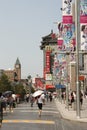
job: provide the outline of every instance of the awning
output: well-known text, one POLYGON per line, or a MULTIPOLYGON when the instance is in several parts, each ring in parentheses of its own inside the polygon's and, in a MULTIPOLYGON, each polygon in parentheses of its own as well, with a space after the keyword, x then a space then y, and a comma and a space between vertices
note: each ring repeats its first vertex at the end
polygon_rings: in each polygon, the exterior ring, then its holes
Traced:
POLYGON ((49 89, 54 89, 56 87, 53 85, 46 85, 46 90, 49 89))
POLYGON ((59 89, 62 88, 66 88, 65 85, 58 84, 54 86, 59 89))
POLYGON ((85 76, 84 75, 80 75, 79 78, 80 81, 84 81, 85 80, 85 76))

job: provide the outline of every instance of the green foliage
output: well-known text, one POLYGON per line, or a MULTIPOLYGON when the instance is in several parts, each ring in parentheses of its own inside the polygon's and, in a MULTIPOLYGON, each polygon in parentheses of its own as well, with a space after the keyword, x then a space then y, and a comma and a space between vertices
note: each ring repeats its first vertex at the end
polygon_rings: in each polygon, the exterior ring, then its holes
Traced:
POLYGON ((20 83, 18 83, 15 87, 14 93, 17 94, 19 94, 23 100, 24 94, 25 96, 26 92, 23 85, 20 83))
POLYGON ((34 93, 35 91, 33 87, 31 87, 31 93, 34 93))
POLYGON ((5 74, 3 74, 0 79, 0 93, 2 93, 8 90, 11 90, 11 83, 8 78, 5 74))
MULTIPOLYGON (((21 97, 22 99, 26 93, 26 89, 25 91, 23 84, 21 82, 17 82, 13 81, 15 82, 11 81, 13 82, 9 81, 8 77, 4 74, 0 77, 0 93, 4 93, 6 91, 12 91, 16 94, 19 94, 21 97)), ((35 92, 34 91, 34 88, 32 86, 32 82, 31 85, 31 93, 35 92)), ((29 80, 31 77, 32 76, 29 76, 29 80)))
POLYGON ((20 83, 18 84, 16 84, 15 87, 15 92, 16 94, 20 94, 23 93, 24 89, 24 86, 20 83))
POLYGON ((25 96, 26 91, 25 93, 24 87, 22 83, 14 82, 9 81, 8 77, 4 74, 0 77, 0 93, 2 93, 6 91, 12 91, 16 94, 19 94, 23 96, 24 94, 25 96))

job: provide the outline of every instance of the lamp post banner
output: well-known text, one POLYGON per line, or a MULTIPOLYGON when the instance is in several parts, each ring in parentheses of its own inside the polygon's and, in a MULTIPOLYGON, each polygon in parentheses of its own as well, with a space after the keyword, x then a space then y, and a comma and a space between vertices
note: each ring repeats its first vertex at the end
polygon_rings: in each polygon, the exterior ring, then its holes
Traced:
POLYGON ((87 0, 80 0, 80 25, 81 39, 81 50, 87 50, 87 0))
POLYGON ((63 23, 65 24, 69 24, 73 23, 73 14, 74 16, 73 12, 74 14, 73 10, 74 6, 73 7, 74 0, 62 0, 62 7, 61 11, 62 9, 63 19, 63 23))
POLYGON ((75 0, 62 0, 62 9, 61 7, 62 15, 62 22, 58 24, 59 33, 60 35, 58 37, 58 44, 59 50, 72 51, 76 50, 75 49, 75 0), (60 38, 64 39, 63 40, 63 44, 62 42, 60 38), (62 26, 59 26, 60 25, 62 26))
POLYGON ((63 27, 63 40, 64 50, 69 51, 74 51, 75 45, 75 24, 74 23, 72 24, 64 24, 63 27))

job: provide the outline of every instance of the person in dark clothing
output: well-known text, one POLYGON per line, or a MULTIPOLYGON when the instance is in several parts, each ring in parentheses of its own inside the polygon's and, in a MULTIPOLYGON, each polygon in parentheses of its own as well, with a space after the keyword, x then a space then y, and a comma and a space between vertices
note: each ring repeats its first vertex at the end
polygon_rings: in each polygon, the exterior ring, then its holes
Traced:
POLYGON ((4 103, 0 102, 0 126, 1 128, 3 117, 3 104, 4 103))
POLYGON ((30 94, 30 99, 31 107, 33 107, 34 99, 35 98, 31 95, 30 94))
POLYGON ((82 107, 83 101, 83 95, 81 91, 80 94, 80 101, 82 107))
POLYGON ((51 92, 49 96, 50 102, 52 102, 52 96, 51 92))
POLYGON ((2 125, 3 115, 3 111, 4 105, 2 100, 0 96, 0 128, 2 125))

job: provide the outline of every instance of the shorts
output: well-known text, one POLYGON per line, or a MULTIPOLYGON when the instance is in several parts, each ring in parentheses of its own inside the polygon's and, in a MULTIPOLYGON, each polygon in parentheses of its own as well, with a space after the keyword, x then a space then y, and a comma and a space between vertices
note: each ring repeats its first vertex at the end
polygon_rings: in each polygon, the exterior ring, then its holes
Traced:
POLYGON ((38 107, 41 111, 42 109, 42 103, 38 103, 38 107))

